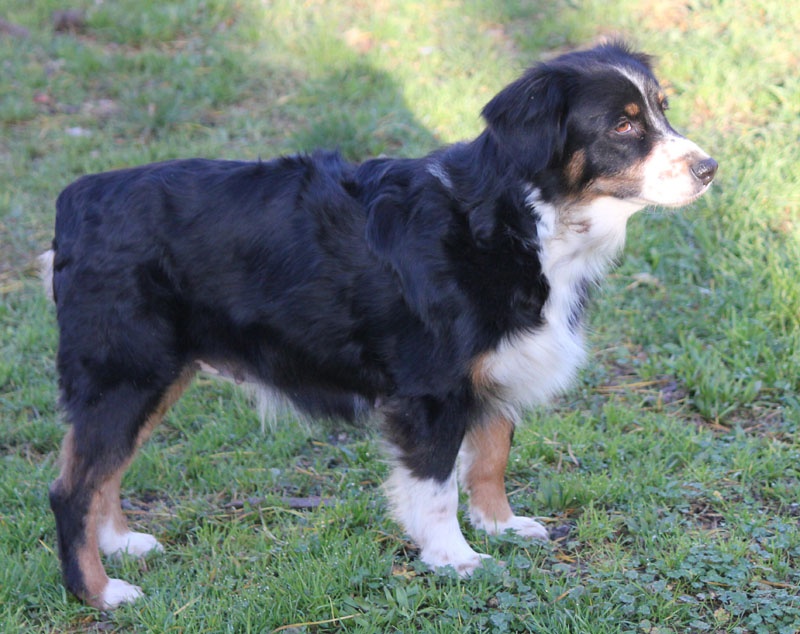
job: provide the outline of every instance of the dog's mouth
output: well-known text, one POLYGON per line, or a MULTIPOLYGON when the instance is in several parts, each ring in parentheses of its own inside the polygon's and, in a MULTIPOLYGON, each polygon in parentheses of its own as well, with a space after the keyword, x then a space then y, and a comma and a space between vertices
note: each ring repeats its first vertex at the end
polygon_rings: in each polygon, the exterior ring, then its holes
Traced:
POLYGON ((681 200, 673 202, 663 203, 655 201, 648 202, 649 205, 654 205, 669 208, 677 209, 686 206, 695 202, 699 199, 710 189, 711 182, 701 185, 701 188, 689 196, 681 200))

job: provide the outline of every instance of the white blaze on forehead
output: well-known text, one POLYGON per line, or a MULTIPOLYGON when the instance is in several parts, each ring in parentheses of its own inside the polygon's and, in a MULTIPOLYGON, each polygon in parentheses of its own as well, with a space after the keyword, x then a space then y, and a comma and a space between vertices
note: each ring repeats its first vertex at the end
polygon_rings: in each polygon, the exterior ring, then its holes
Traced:
POLYGON ((659 92, 657 84, 654 84, 654 79, 650 76, 637 72, 633 69, 626 67, 618 66, 614 68, 635 86, 641 95, 643 104, 645 109, 645 117, 649 124, 657 131, 663 133, 673 133, 666 118, 658 105, 654 104, 649 96, 659 92))

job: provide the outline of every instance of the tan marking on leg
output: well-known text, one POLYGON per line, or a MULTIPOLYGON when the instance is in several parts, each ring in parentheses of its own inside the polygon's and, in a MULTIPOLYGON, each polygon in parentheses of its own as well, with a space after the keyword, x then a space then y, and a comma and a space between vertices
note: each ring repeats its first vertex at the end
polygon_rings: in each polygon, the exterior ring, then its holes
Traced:
POLYGON ((463 478, 464 484, 469 494, 471 508, 480 513, 484 521, 489 524, 507 522, 513 515, 505 490, 504 479, 514 428, 513 422, 504 417, 497 416, 481 424, 477 424, 469 430, 465 438, 465 457, 468 461, 463 478))
MULTIPOLYGON (((93 497, 84 520, 83 542, 75 548, 74 544, 65 545, 74 549, 72 553, 80 571, 83 590, 80 597, 89 604, 99 608, 104 607, 101 595, 108 582, 108 577, 101 562, 97 543, 96 518, 99 496, 97 492, 93 497)), ((74 429, 71 425, 67 431, 62 442, 59 460, 60 466, 60 474, 52 486, 64 495, 74 491, 78 480, 77 472, 80 467, 76 458, 76 451, 74 435, 74 429)))
MULTIPOLYGON (((155 428, 162 420, 164 416, 171 406, 178 400, 190 383, 197 371, 197 367, 192 364, 184 369, 175 381, 167 390, 154 410, 148 417, 141 429, 137 437, 136 444, 136 450, 149 438, 155 428)), ((129 464, 129 460, 123 469, 129 464)))
POLYGON ((114 532, 121 534, 125 533, 129 530, 127 520, 121 509, 120 498, 121 481, 125 472, 133 460, 136 452, 150 436, 155 428, 162 420, 169 408, 177 401, 191 381, 196 372, 196 368, 190 366, 182 372, 176 381, 170 386, 153 412, 144 423, 137 437, 134 451, 115 473, 104 482, 97 497, 96 516, 94 520, 96 527, 106 526, 110 519, 114 532))
MULTIPOLYGON (((110 582, 100 558, 98 539, 98 528, 102 522, 112 519, 114 528, 123 533, 127 531, 127 522, 120 507, 119 494, 122 476, 132 460, 136 450, 145 442, 171 405, 178 399, 188 385, 197 370, 193 366, 183 371, 176 381, 170 386, 153 412, 144 423, 137 437, 134 450, 119 468, 104 478, 94 493, 84 523, 84 542, 75 548, 75 558, 78 563, 84 587, 81 598, 94 607, 105 609, 109 606, 105 603, 104 592, 110 582)), ((76 461, 76 451, 73 428, 69 427, 62 444, 60 476, 57 481, 59 488, 63 491, 73 491, 78 481, 77 471, 81 467, 76 461)))
POLYGON ((62 488, 65 490, 71 491, 73 487, 74 458, 75 454, 74 447, 74 429, 70 424, 62 441, 58 463, 59 463, 60 472, 57 481, 60 481, 62 488))
POLYGON ((94 496, 86 517, 85 532, 85 541, 77 550, 77 558, 82 575, 86 594, 82 598, 89 604, 100 609, 106 608, 102 594, 110 580, 101 562, 97 539, 97 508, 100 502, 100 497, 99 493, 94 496))
POLYGON ((127 461, 124 466, 115 473, 102 487, 98 495, 97 514, 96 522, 98 526, 105 526, 110 522, 115 532, 121 534, 128 531, 127 519, 122 512, 120 502, 120 495, 121 481, 124 473, 130 461, 127 461))

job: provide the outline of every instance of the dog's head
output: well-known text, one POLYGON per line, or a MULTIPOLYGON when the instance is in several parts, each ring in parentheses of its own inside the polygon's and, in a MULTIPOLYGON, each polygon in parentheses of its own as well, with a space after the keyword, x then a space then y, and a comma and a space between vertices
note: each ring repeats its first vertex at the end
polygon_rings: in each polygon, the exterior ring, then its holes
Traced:
POLYGON ((584 51, 570 53, 533 68, 498 94, 483 110, 490 134, 525 178, 548 190, 549 196, 588 199, 604 196, 625 200, 640 208, 647 205, 678 206, 691 202, 707 189, 717 171, 717 163, 694 143, 677 133, 666 119, 667 99, 653 73, 649 57, 631 51, 622 44, 611 44, 584 51))

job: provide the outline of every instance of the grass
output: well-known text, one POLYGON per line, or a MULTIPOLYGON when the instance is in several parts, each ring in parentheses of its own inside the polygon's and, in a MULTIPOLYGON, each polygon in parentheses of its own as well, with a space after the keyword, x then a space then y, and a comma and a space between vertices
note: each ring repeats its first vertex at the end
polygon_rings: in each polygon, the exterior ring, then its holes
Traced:
POLYGON ((800 87, 796 24, 800 23, 800 5, 776 0, 638 3, 630 0, 559 2, 465 0, 333 2, 187 0, 173 3, 76 1, 86 18, 75 32, 53 33, 51 13, 64 6, 54 0, 0 0, 0 16, 28 30, 28 36, 0 35, 0 627, 4 631, 346 632, 785 633, 800 631, 800 444, 800 283, 800 87), (388 519, 379 484, 386 474, 377 439, 356 430, 283 425, 263 435, 246 398, 228 386, 202 380, 178 404, 128 472, 123 493, 131 524, 161 538, 165 555, 108 563, 111 573, 142 585, 148 598, 112 613, 96 612, 68 597, 61 586, 46 490, 54 475, 61 436, 53 361, 57 340, 52 311, 35 278, 33 260, 52 237, 53 201, 61 188, 83 173, 173 157, 253 158, 321 146, 338 147, 351 159, 379 153, 410 157, 479 132, 478 111, 491 95, 534 59, 611 34, 623 34, 656 55, 672 101, 671 119, 720 160, 720 174, 711 194, 679 213, 646 212, 632 219, 625 258, 597 296, 592 312, 593 360, 574 389, 550 408, 532 413, 517 437, 508 476, 512 502, 520 512, 545 517, 557 539, 541 545, 467 531, 468 540, 506 565, 489 565, 468 581, 423 573, 400 529, 388 519), (285 500, 317 496, 330 503, 302 511, 285 500))

